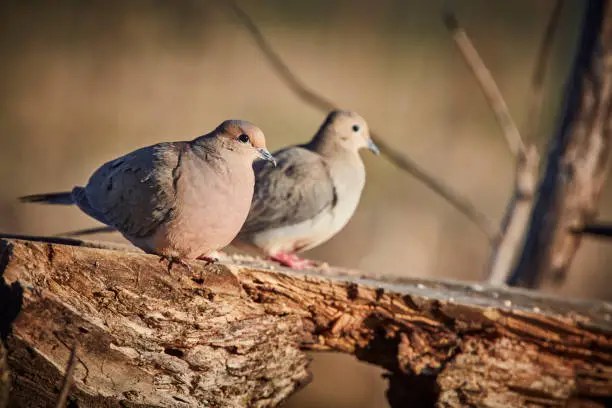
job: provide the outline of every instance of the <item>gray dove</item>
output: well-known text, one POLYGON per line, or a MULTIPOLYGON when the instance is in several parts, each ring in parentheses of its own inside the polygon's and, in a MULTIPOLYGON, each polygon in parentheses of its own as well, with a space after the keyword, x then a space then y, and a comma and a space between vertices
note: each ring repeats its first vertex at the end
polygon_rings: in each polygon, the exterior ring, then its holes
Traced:
POLYGON ((256 180, 253 199, 248 217, 231 246, 266 256, 284 265, 297 269, 309 267, 314 262, 300 258, 295 254, 318 246, 338 233, 347 223, 355 211, 365 184, 365 168, 358 151, 366 147, 376 154, 380 153, 370 137, 367 122, 355 112, 345 111, 332 111, 309 143, 282 149, 274 154, 278 166, 262 161, 254 162, 256 180))
POLYGON ((159 255, 169 261, 168 270, 176 262, 188 267, 187 260, 200 259, 215 261, 207 256, 230 243, 239 231, 248 214, 253 194, 254 182, 253 161, 260 157, 275 165, 274 159, 265 146, 265 137, 260 129, 247 121, 229 120, 222 123, 213 131, 190 141, 166 142, 142 148, 104 164, 93 173, 85 187, 75 186, 71 192, 40 194, 21 197, 21 201, 68 205, 75 204, 84 212, 95 219, 117 230, 127 239, 145 252, 159 255))

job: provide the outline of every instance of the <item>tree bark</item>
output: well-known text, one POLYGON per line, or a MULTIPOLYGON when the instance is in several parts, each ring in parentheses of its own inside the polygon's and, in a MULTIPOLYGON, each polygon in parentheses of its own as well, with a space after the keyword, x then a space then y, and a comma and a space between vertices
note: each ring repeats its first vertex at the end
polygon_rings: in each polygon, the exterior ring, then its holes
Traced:
POLYGON ((389 381, 388 399, 392 406, 457 407, 472 404, 476 406, 564 406, 571 399, 593 403, 612 396, 612 304, 556 299, 518 290, 504 290, 449 282, 410 280, 383 282, 347 275, 332 277, 336 270, 304 272, 271 269, 264 263, 245 260, 206 266, 195 262, 192 273, 176 265, 170 274, 154 255, 10 239, 0 240, 0 328, 6 341, 12 378, 11 407, 48 407, 56 401, 72 347, 79 344, 69 407, 269 407, 276 406, 309 381, 307 350, 332 350, 353 354, 359 359, 386 368, 389 381))

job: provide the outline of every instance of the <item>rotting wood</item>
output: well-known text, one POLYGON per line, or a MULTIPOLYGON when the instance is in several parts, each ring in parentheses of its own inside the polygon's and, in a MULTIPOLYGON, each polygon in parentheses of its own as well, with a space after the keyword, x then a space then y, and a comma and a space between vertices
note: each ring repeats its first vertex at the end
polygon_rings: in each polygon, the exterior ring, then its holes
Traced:
POLYGON ((11 407, 50 406, 56 401, 72 344, 78 340, 80 347, 70 399, 79 406, 96 407, 130 406, 189 407, 266 407, 276 406, 309 380, 307 350, 333 350, 352 354, 361 360, 384 367, 390 386, 387 395, 392 406, 423 406, 458 407, 470 404, 477 406, 558 406, 571 400, 594 404, 612 396, 612 304, 560 299, 518 290, 505 290, 451 282, 408 280, 382 282, 348 275, 333 277, 313 271, 305 273, 282 269, 274 271, 256 264, 194 264, 192 275, 177 266, 170 275, 154 255, 9 239, 0 240, 1 261, 0 310, 4 311, 1 330, 11 321, 12 333, 7 336, 8 360, 13 377, 11 407))

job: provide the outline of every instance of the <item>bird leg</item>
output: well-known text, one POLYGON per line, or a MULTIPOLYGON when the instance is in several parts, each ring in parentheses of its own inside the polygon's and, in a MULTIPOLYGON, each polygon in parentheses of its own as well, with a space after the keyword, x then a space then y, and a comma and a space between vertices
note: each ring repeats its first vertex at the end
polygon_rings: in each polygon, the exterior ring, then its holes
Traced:
POLYGON ((315 261, 302 258, 292 253, 283 252, 279 252, 269 257, 269 259, 278 263, 282 265, 296 270, 307 269, 311 267, 317 266, 317 262, 315 261))
POLYGON ((164 260, 168 260, 168 265, 167 270, 170 275, 172 273, 171 272, 173 264, 179 264, 186 268, 190 274, 192 271, 191 266, 185 261, 182 259, 174 256, 166 255, 160 255, 160 259, 159 262, 163 262, 164 260))

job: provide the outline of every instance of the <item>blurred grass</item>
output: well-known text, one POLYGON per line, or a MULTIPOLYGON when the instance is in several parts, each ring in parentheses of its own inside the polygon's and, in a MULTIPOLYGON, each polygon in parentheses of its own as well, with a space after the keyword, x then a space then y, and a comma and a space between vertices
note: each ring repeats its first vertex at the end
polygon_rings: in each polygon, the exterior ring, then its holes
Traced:
MULTIPOLYGON (((247 34, 222 3, 190 0, 72 1, 13 0, 0 2, 0 136, 3 144, 0 150, 0 230, 20 233, 49 234, 97 225, 94 221, 73 208, 18 205, 14 197, 25 194, 66 189, 84 182, 99 164, 135 148, 160 141, 194 138, 229 117, 248 119, 264 129, 272 149, 309 139, 324 116, 301 103, 275 76, 247 34)), ((292 69, 309 85, 342 106, 359 111, 386 140, 471 199, 490 217, 499 220, 511 190, 514 164, 484 98, 441 23, 440 13, 446 5, 453 8, 497 80, 519 125, 525 121, 531 69, 553 0, 492 2, 483 0, 431 1, 315 1, 251 0, 241 2, 292 69)), ((487 241, 480 231, 441 199, 383 159, 364 153, 369 178, 356 216, 338 236, 308 255, 328 262, 399 276, 440 276, 461 279, 480 279, 488 252, 487 241)), ((288 406, 383 407, 378 371, 352 367, 345 356, 315 361, 315 381, 288 406), (350 385, 341 382, 343 375, 351 378, 350 385)), ((574 45, 582 3, 576 0, 566 2, 549 69, 539 145, 544 146, 553 126, 574 45)), ((612 255, 606 243, 584 242, 561 294, 612 299, 608 275, 612 255)), ((603 217, 610 215, 612 192, 607 188, 601 208, 603 217)), ((98 238, 119 240, 115 233, 98 238)))

